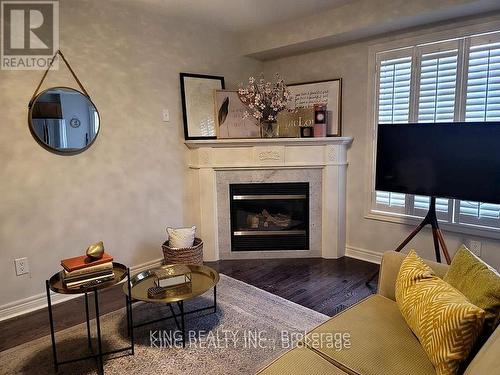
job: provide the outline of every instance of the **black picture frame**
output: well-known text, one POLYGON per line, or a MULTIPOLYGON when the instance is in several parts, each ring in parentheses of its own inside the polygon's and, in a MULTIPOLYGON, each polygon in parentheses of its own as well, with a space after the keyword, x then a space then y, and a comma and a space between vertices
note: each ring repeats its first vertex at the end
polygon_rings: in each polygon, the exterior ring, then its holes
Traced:
MULTIPOLYGON (((212 80, 220 82, 220 89, 225 89, 225 82, 223 76, 210 75, 189 73, 180 73, 180 80, 181 96, 183 116, 184 130, 184 134, 185 140, 195 140, 212 139, 216 139, 218 136, 194 136, 190 135, 189 130, 188 118, 187 107, 187 101, 185 89, 185 78, 194 78, 212 80)), ((214 116, 214 104, 210 109, 210 114, 214 116)))

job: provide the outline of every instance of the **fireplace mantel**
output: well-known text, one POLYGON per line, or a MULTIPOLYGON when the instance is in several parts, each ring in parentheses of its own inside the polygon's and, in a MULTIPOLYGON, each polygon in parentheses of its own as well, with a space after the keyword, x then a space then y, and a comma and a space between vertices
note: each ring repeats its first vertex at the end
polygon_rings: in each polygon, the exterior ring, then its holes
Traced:
POLYGON ((346 156, 347 148, 352 142, 352 137, 326 137, 322 138, 283 138, 216 140, 193 140, 185 142, 190 151, 189 168, 228 168, 295 167, 335 165, 342 165, 347 163, 346 156))
POLYGON ((207 140, 191 140, 184 142, 189 149, 188 156, 189 177, 188 192, 189 201, 187 219, 197 226, 197 235, 204 240, 204 259, 209 262, 233 256, 228 253, 223 239, 227 235, 226 220, 221 219, 229 216, 225 205, 220 203, 221 188, 218 184, 220 173, 224 173, 226 181, 228 173, 240 182, 243 174, 245 182, 258 182, 264 174, 271 177, 274 170, 283 179, 285 175, 298 177, 308 171, 317 171, 315 180, 320 182, 320 196, 310 198, 321 200, 320 211, 316 213, 321 229, 316 248, 308 252, 278 251, 267 252, 259 251, 237 253, 238 257, 258 258, 275 257, 320 256, 324 258, 338 258, 345 254, 345 216, 346 194, 347 149, 353 140, 351 137, 326 137, 324 138, 290 138, 207 140))
POLYGON ((320 145, 349 145, 353 139, 352 137, 319 137, 315 138, 267 138, 245 139, 236 139, 192 140, 185 141, 186 146, 191 149, 194 149, 206 147, 220 148, 237 147, 245 147, 259 145, 282 145, 297 146, 320 145))

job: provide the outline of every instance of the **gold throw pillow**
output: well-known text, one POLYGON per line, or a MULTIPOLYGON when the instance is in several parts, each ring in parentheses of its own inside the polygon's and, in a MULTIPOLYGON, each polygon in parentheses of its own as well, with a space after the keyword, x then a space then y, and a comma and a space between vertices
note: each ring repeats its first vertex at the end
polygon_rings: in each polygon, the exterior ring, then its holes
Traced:
POLYGON ((484 322, 485 314, 484 310, 470 303, 464 295, 447 283, 436 276, 430 267, 412 250, 404 260, 401 266, 396 282, 396 300, 399 308, 408 325, 419 340, 430 360, 434 366, 438 375, 449 375, 456 374, 462 361, 466 359, 474 344, 480 332, 484 322))

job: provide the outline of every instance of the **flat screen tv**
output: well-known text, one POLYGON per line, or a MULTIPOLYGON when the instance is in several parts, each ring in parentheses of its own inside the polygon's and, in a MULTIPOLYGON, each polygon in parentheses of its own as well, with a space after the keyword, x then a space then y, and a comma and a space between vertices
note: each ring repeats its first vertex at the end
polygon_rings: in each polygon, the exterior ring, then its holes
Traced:
POLYGON ((379 124, 377 138, 376 177, 376 190, 493 203, 500 203, 500 122, 465 123, 456 122, 450 123, 386 124, 379 124))

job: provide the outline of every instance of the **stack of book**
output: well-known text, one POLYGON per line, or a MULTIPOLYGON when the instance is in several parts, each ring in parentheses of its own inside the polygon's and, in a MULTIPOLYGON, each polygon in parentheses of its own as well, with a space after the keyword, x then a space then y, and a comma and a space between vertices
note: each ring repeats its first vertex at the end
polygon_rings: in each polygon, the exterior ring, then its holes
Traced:
POLYGON ((104 253, 101 259, 93 259, 85 255, 62 260, 61 264, 63 268, 62 275, 62 280, 65 287, 72 289, 76 289, 99 284, 103 282, 109 281, 114 279, 113 264, 113 259, 109 254, 104 253))

